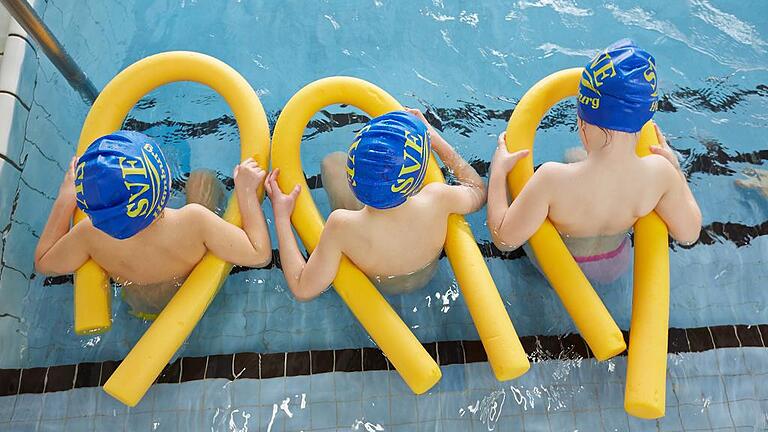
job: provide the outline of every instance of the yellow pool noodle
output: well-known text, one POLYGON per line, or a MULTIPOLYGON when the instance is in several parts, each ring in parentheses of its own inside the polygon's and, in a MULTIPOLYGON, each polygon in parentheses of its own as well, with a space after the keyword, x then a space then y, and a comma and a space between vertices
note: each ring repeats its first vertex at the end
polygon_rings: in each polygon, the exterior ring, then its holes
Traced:
MULTIPOLYGON (((606 360, 624 351, 626 347, 621 331, 564 244, 561 237, 547 218, 540 228, 529 240, 541 269, 560 298, 566 310, 598 360, 606 360)), ((533 146, 536 130, 541 120, 549 109, 561 100, 576 95, 582 68, 571 68, 554 73, 541 80, 527 91, 515 108, 506 129, 507 147, 510 152, 526 149, 531 151, 529 155, 517 163, 508 178, 509 186, 513 193, 517 197, 533 174, 533 146)))
MULTIPOLYGON (((317 245, 324 222, 308 191, 300 160, 301 137, 308 122, 315 113, 328 105, 341 103, 356 106, 374 117, 403 108, 395 99, 378 87, 359 79, 348 77, 330 77, 310 83, 293 96, 284 108, 276 124, 273 136, 272 158, 273 168, 281 168, 280 185, 283 190, 290 190, 297 184, 302 186, 291 221, 307 249, 311 252, 317 245)), ((445 248, 497 378, 504 380, 519 376, 530 367, 526 356, 470 230, 462 217, 453 214, 450 218, 445 248)), ((333 285, 353 313, 413 391, 418 394, 425 392, 440 379, 441 371, 419 342, 370 281, 351 261, 344 257, 333 285)), ((435 159, 431 157, 425 182, 444 181, 435 159)))
MULTIPOLYGON (((220 94, 230 106, 238 125, 241 139, 241 159, 252 157, 263 167, 268 166, 269 144, 269 130, 266 115, 256 94, 247 81, 228 65, 212 57, 198 53, 181 51, 157 54, 138 61, 121 72, 104 88, 92 107, 86 119, 80 139, 78 155, 96 138, 119 129, 127 113, 143 95, 164 84, 180 81, 192 81, 207 85, 220 94)), ((128 406, 135 406, 140 400, 199 321, 231 269, 231 265, 207 252, 168 304, 126 357, 104 386, 106 392, 128 406)), ((108 327, 110 297, 103 291, 109 277, 92 260, 76 276, 76 322, 89 324, 79 326, 79 331, 108 327)), ((242 221, 235 197, 230 201, 223 218, 239 227, 242 221)), ((85 216, 79 211, 75 219, 80 220, 85 216)), ((259 197, 264 196, 260 189, 259 197)))
MULTIPOLYGON (((634 416, 647 419, 663 417, 665 413, 666 387, 666 368, 668 345, 669 299, 669 251, 667 227, 656 213, 652 213, 639 219, 634 225, 634 284, 625 394, 625 411, 634 416)), ((659 144, 651 121, 642 128, 636 154, 643 157, 650 154, 649 146, 659 144)))

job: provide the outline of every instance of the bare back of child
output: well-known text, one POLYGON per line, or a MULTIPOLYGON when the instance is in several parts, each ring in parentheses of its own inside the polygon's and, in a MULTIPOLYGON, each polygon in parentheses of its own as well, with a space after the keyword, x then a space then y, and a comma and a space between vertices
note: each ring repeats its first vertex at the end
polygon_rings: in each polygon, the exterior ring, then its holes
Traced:
POLYGON ((512 249, 520 246, 531 237, 547 217, 557 228, 575 259, 590 280, 600 283, 608 283, 618 278, 629 266, 630 256, 627 233, 639 218, 655 210, 667 225, 673 238, 688 245, 698 239, 701 223, 701 214, 675 156, 657 126, 656 133, 660 145, 652 148, 653 155, 641 159, 635 152, 639 130, 652 116, 656 106, 655 60, 628 40, 616 43, 597 56, 585 69, 579 94, 588 93, 588 98, 579 98, 578 113, 578 130, 585 152, 585 157, 573 158, 566 164, 550 162, 543 164, 510 206, 506 188, 506 175, 527 152, 507 153, 504 133, 500 135, 497 150, 492 162, 488 208, 488 225, 495 243, 502 249, 512 249), (613 71, 606 76, 596 74, 596 69, 613 71), (599 100, 597 104, 583 104, 582 100, 599 100))
POLYGON ((342 254, 355 263, 385 294, 398 294, 421 288, 431 280, 446 238, 448 216, 452 213, 464 214, 479 210, 485 199, 485 185, 480 177, 427 122, 418 110, 409 110, 410 114, 395 112, 371 120, 357 136, 348 154, 332 153, 323 161, 322 170, 323 185, 334 208, 326 223, 318 245, 307 262, 302 256, 290 227, 290 216, 299 191, 298 186, 288 195, 282 193, 276 181, 280 171, 275 171, 268 177, 266 185, 274 209, 282 267, 291 290, 298 300, 310 300, 324 291, 335 278, 342 254), (431 147, 454 173, 461 184, 454 186, 432 183, 421 187, 431 147))
POLYGON ((89 259, 95 260, 114 280, 122 285, 124 297, 138 316, 149 316, 159 313, 203 256, 209 250, 224 260, 237 264, 258 267, 268 264, 271 259, 271 249, 265 220, 256 196, 256 191, 267 174, 250 159, 235 167, 235 189, 243 218, 243 229, 225 222, 213 212, 222 199, 224 193, 219 181, 208 171, 193 171, 187 183, 187 205, 179 209, 164 208, 170 189, 170 172, 160 149, 150 138, 138 133, 121 131, 96 140, 78 162, 73 159, 35 253, 36 270, 45 274, 61 274, 72 273, 89 259), (90 217, 69 229, 70 219, 77 205, 90 217))

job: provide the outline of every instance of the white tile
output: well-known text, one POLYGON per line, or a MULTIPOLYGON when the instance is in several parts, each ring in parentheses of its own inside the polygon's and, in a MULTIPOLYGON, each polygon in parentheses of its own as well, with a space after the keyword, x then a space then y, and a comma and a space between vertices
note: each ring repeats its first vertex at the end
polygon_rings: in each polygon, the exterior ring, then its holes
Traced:
POLYGON ((37 73, 37 60, 35 52, 26 40, 17 36, 9 35, 5 43, 4 60, 0 66, 0 90, 11 93, 18 96, 22 103, 28 108, 31 104, 34 87, 35 78, 37 73))
POLYGON ((15 97, 6 93, 0 93, 0 154, 4 155, 18 165, 20 165, 28 112, 15 97))

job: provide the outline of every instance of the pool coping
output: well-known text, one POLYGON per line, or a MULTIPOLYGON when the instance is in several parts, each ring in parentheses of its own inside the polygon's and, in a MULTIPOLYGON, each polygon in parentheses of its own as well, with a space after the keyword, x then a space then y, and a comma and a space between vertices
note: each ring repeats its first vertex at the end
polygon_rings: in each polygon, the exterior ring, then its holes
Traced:
MULTIPOLYGON (((315 350, 298 352, 266 353, 247 352, 211 355, 203 357, 182 357, 166 366, 154 384, 174 384, 207 379, 264 379, 310 375, 337 372, 389 371, 394 369, 379 348, 353 348, 355 349, 315 350)), ((71 390, 77 388, 98 387, 104 385, 121 361, 108 361, 16 369, 0 369, 0 397, 24 394, 37 394, 71 390)), ((718 349, 751 347, 768 348, 768 324, 726 325, 691 328, 669 328, 668 354, 694 353, 718 349)), ((580 335, 571 333, 562 335, 523 336, 521 341, 529 359, 533 363, 551 360, 574 360, 595 358, 580 335)), ((487 362, 485 351, 480 340, 462 340, 458 341, 440 341, 423 344, 434 360, 441 366, 487 362)), ((626 341, 629 337, 628 332, 623 331, 626 341)), ((619 356, 627 356, 626 350, 619 356)))

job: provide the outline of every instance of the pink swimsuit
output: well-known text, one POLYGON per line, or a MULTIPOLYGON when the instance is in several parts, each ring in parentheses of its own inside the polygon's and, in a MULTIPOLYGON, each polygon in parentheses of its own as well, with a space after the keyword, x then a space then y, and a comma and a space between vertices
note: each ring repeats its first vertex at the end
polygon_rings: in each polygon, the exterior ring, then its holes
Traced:
MULTIPOLYGON (((608 284, 613 282, 620 278, 627 270, 629 266, 631 258, 631 247, 629 243, 629 237, 626 235, 617 248, 607 252, 589 256, 574 256, 574 258, 586 277, 593 283, 602 284, 608 284)), ((537 260, 530 246, 526 243, 523 248, 536 268, 541 271, 537 260)))

